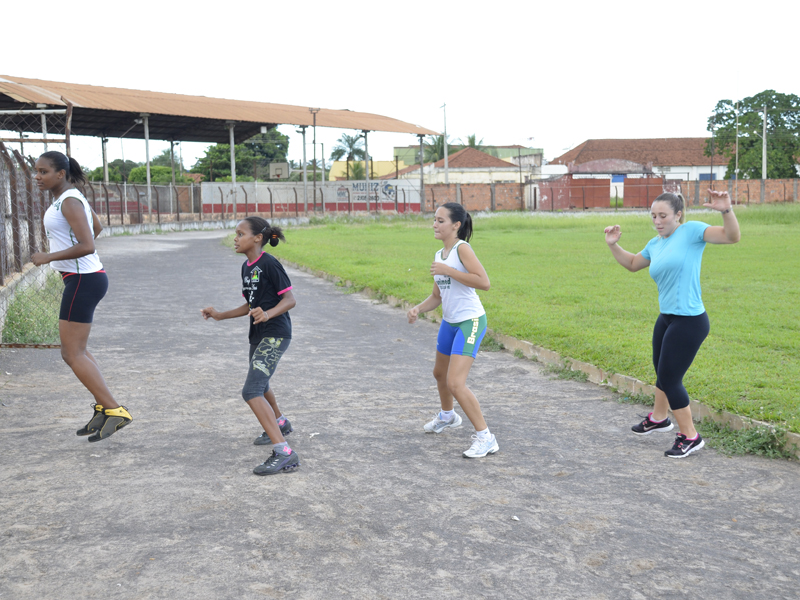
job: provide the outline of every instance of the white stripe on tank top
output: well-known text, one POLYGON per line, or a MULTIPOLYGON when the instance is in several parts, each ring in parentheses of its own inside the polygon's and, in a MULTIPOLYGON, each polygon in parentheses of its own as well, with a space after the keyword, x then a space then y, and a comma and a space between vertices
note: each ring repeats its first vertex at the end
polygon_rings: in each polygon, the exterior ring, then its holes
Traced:
MULTIPOLYGON (((439 288, 442 300, 443 319, 449 323, 460 323, 467 320, 477 318, 485 314, 485 311, 475 289, 465 285, 448 276, 435 275, 434 279, 439 288)), ((435 254, 435 262, 441 262, 463 273, 469 272, 458 257, 458 247, 463 244, 469 246, 467 242, 459 240, 453 247, 446 259, 442 259, 443 248, 435 254)))
MULTIPOLYGON (((68 249, 78 244, 73 231, 61 210, 62 205, 66 198, 74 198, 80 201, 83 206, 85 216, 89 225, 89 230, 93 236, 93 221, 91 209, 85 197, 76 189, 72 188, 65 191, 53 202, 44 215, 44 225, 50 248, 51 253, 68 249)), ((104 268, 96 252, 79 258, 51 262, 50 266, 57 271, 87 274, 99 271, 104 268)))

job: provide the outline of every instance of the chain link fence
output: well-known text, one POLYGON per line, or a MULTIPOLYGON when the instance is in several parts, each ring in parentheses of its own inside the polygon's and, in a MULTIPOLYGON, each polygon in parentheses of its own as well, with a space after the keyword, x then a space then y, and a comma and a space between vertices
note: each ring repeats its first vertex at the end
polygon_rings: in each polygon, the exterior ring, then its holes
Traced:
POLYGON ((63 288, 60 275, 47 266, 35 267, 30 261, 34 253, 47 250, 48 246, 43 223, 43 216, 49 202, 44 192, 38 190, 33 179, 33 158, 25 158, 16 150, 10 150, 0 141, 0 347, 59 347, 58 314, 63 288))

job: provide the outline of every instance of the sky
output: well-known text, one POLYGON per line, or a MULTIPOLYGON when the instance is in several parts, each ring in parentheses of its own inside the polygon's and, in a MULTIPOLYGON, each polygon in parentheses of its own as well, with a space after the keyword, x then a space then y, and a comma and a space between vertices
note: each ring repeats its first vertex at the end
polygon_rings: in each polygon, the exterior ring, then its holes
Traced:
MULTIPOLYGON (((74 0, 68 3, 45 0, 35 4, 9 3, 2 10, 0 74, 85 84, 378 113, 442 132, 445 103, 448 135, 453 142, 474 134, 487 145, 520 145, 542 148, 548 161, 590 138, 706 137, 707 120, 719 99, 742 99, 767 89, 800 95, 796 40, 800 3, 763 0, 756 8, 737 3, 676 0, 670 3, 598 2, 543 3, 512 0, 499 4, 429 1, 352 3, 236 1, 210 5, 145 1, 115 4, 74 0)), ((372 160, 392 160, 392 147, 417 144, 416 135, 373 132, 368 135, 372 160)), ((144 141, 110 139, 109 157, 144 161, 144 141)), ((102 164, 100 141, 78 138, 73 154, 88 168, 102 164)), ((355 132, 317 127, 318 157, 323 143, 327 160, 340 134, 355 132)), ((300 161, 303 145, 295 127, 282 125, 278 130, 290 136, 289 158, 300 161)), ((207 145, 185 142, 181 149, 185 166, 191 167, 207 145)), ((166 142, 151 142, 151 157, 169 146, 166 142)), ((311 135, 307 135, 307 158, 312 156, 311 135)))

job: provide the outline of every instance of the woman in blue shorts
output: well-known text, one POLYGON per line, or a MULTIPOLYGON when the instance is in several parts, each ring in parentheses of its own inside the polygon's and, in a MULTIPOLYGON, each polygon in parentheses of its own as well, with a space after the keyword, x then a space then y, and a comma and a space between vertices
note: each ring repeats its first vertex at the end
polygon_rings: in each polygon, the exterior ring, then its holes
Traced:
POLYGON ((292 470, 300 466, 298 455, 290 448, 284 437, 293 431, 291 424, 281 413, 274 393, 270 386, 270 380, 281 358, 291 343, 292 327, 289 312, 296 304, 292 291, 292 285, 281 263, 262 248, 268 243, 273 247, 285 239, 280 227, 272 226, 264 218, 251 216, 240 222, 235 229, 234 250, 247 257, 241 269, 242 293, 246 301, 240 307, 223 312, 218 311, 211 306, 200 310, 205 319, 220 320, 248 316, 250 324, 249 333, 249 367, 242 395, 265 431, 255 441, 255 445, 272 445, 272 453, 263 464, 256 467, 253 472, 258 475, 269 475, 292 470))
POLYGON ((490 282, 487 274, 468 242, 472 234, 472 219, 460 203, 447 203, 437 209, 434 219, 434 237, 443 242, 443 248, 436 253, 430 272, 435 281, 431 295, 425 300, 408 311, 407 315, 409 323, 414 323, 420 314, 442 305, 443 317, 438 336, 436 358, 433 374, 437 382, 442 410, 423 427, 427 433, 440 433, 446 429, 459 427, 463 419, 454 411, 453 398, 456 399, 476 430, 471 447, 462 454, 467 458, 480 458, 500 450, 495 436, 491 434, 483 416, 478 400, 465 382, 487 328, 486 314, 475 289, 489 290, 490 282))
POLYGON ((666 457, 683 458, 703 447, 704 441, 694 427, 688 394, 683 384, 683 378, 711 327, 701 298, 700 273, 703 253, 706 243, 719 244, 733 244, 740 240, 739 224, 733 212, 728 192, 709 190, 711 199, 703 205, 722 213, 723 226, 713 226, 697 221, 685 222, 684 196, 667 192, 657 197, 651 206, 651 217, 658 235, 649 241, 643 250, 635 255, 622 249, 618 244, 621 234, 619 225, 605 227, 605 240, 617 262, 630 271, 635 272, 647 267, 658 288, 660 314, 655 325, 653 335, 653 361, 656 373, 655 409, 641 422, 631 428, 636 435, 648 435, 654 432, 670 432, 674 427, 667 413, 671 409, 680 430, 671 449, 665 452, 666 457))
POLYGON ((94 240, 102 229, 99 219, 75 184, 85 184, 86 179, 77 161, 59 152, 51 151, 41 155, 35 164, 35 180, 39 189, 50 192, 55 199, 44 215, 44 224, 51 252, 34 253, 31 259, 36 266, 47 264, 61 273, 65 285, 59 316, 59 330, 62 358, 71 368, 80 381, 95 398, 92 417, 86 426, 77 431, 77 436, 89 436, 88 441, 95 442, 106 438, 132 421, 130 413, 116 402, 106 384, 95 357, 86 349, 95 309, 108 290, 108 278, 95 249, 94 240))

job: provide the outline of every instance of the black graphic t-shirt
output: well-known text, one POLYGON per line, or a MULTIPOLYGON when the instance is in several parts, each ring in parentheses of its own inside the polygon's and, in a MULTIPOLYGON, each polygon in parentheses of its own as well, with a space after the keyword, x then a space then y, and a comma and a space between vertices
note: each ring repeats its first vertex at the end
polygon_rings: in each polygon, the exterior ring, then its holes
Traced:
MULTIPOLYGON (((242 278, 243 282, 242 293, 244 297, 248 302, 250 309, 258 307, 266 311, 276 306, 280 301, 283 294, 292 289, 292 285, 289 278, 280 262, 270 254, 262 252, 261 256, 253 263, 245 262, 242 267, 242 278)), ((291 338, 292 327, 289 313, 286 312, 278 316, 271 318, 266 322, 255 324, 250 316, 249 343, 254 344, 266 337, 291 338)))

